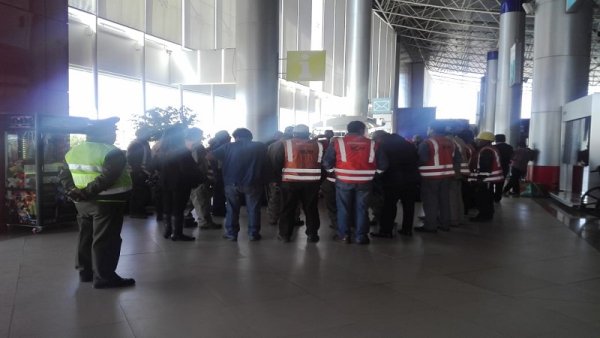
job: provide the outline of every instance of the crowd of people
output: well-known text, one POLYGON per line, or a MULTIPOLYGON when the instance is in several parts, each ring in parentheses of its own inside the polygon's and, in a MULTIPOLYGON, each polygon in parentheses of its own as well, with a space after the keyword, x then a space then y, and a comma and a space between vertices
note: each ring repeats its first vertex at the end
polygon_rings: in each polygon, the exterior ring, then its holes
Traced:
POLYGON ((345 136, 335 137, 332 130, 313 137, 308 126, 300 124, 276 133, 271 141, 265 143, 254 141, 252 131, 240 127, 231 134, 221 130, 204 146, 202 129, 174 126, 166 130, 151 149, 149 141, 156 133, 141 128, 125 154, 114 146, 114 122, 105 128, 96 127, 86 142, 71 149, 65 158, 69 168, 61 172, 61 182, 77 207, 80 232, 77 266, 82 282, 93 282, 96 288, 128 286, 135 283, 134 279, 122 278, 115 273, 121 244, 120 234, 127 201, 130 218, 147 218, 147 206, 152 202, 164 237, 176 241, 194 241, 194 237, 184 233, 184 228, 190 224, 204 230, 224 228, 223 239, 237 241, 240 230, 240 208, 245 205, 247 212, 247 232, 249 241, 261 241, 261 205, 266 204, 268 224, 278 227, 277 240, 284 242, 292 242, 299 228, 304 225, 308 243, 319 243, 321 222, 318 207, 320 197, 324 200, 330 226, 335 232, 334 239, 346 243, 368 244, 371 237, 392 238, 397 234, 411 237, 414 232, 436 233, 464 223, 471 209, 477 209, 477 214, 468 220, 474 222, 490 222, 493 218, 495 204, 506 194, 520 195, 519 186, 532 152, 522 143, 515 152, 505 141, 505 136, 483 131, 475 137, 470 128, 450 125, 436 121, 429 127, 428 138, 408 140, 397 134, 378 131, 367 137, 367 126, 361 121, 349 122, 345 136), (423 205, 423 224, 413 228, 415 205, 420 200, 423 205), (396 225, 398 201, 402 207, 402 221, 396 225), (212 216, 225 216, 224 225, 216 223, 212 216), (508 185, 503 184, 510 173, 508 185))

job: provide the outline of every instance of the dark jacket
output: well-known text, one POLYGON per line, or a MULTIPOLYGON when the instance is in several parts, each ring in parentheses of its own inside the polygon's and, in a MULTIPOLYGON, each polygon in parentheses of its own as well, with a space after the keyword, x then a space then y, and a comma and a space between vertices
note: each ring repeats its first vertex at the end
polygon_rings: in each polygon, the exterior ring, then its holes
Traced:
POLYGON ((179 152, 162 154, 157 155, 157 161, 160 179, 159 180, 160 187, 165 191, 178 191, 191 189, 197 186, 206 180, 206 176, 202 175, 198 169, 196 163, 192 157, 191 153, 186 149, 181 149, 179 152))
POLYGON ((380 148, 386 156, 389 162, 389 168, 382 174, 383 185, 408 185, 417 184, 421 178, 418 169, 418 155, 415 146, 398 134, 390 134, 384 136, 380 146, 380 148))
POLYGON ((514 150, 512 146, 506 143, 502 142, 503 143, 497 143, 493 146, 498 150, 500 158, 500 164, 502 168, 503 174, 506 177, 509 171, 511 159, 512 159, 514 150))

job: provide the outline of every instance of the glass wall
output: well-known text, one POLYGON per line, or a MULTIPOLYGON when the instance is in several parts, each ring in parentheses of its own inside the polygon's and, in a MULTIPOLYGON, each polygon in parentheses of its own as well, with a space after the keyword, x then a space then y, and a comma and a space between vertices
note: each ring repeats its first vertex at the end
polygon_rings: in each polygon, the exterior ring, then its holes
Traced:
POLYGON ((117 146, 125 148, 134 137, 133 118, 146 109, 187 106, 197 115, 196 126, 203 128, 208 135, 222 129, 230 131, 243 125, 231 125, 232 120, 241 121, 236 114, 235 103, 235 91, 227 84, 235 78, 233 72, 234 52, 230 49, 215 52, 215 48, 235 47, 235 0, 111 0, 85 1, 69 0, 69 19, 69 79, 70 115, 94 118, 119 117, 117 146), (203 81, 210 81, 211 85, 197 85, 203 81))
MULTIPOLYGON (((230 131, 243 125, 243 116, 239 116, 235 101, 235 20, 236 0, 69 0, 70 115, 100 118, 116 115, 120 117, 118 144, 124 147, 133 137, 132 116, 154 107, 190 107, 197 116, 199 126, 209 135, 221 129, 230 131)), ((322 120, 345 114, 346 32, 347 0, 280 0, 280 103, 279 118, 281 127, 302 123, 312 125, 322 120), (326 50, 326 73, 324 81, 292 83, 285 80, 285 54, 297 50, 326 50)), ((377 16, 373 14, 369 94, 371 98, 393 97, 394 85, 396 38, 395 32, 377 16)))

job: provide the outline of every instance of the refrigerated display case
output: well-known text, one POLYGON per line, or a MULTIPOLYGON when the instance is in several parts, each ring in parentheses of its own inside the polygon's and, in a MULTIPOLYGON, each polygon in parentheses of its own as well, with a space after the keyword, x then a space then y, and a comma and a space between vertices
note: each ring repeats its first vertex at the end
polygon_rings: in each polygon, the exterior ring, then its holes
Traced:
POLYGON ((92 123, 89 119, 82 118, 35 115, 19 115, 9 117, 8 123, 4 128, 5 162, 5 199, 6 223, 7 227, 20 226, 30 227, 35 234, 49 225, 73 222, 76 216, 76 212, 73 204, 66 196, 58 181, 58 175, 63 165, 65 155, 69 148, 73 134, 82 134, 86 127, 92 123))

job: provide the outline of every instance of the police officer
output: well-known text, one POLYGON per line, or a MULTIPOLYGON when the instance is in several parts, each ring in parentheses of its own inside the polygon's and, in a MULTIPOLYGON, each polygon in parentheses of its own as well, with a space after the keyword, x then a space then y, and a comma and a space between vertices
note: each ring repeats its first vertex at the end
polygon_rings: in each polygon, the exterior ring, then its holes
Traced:
POLYGON ((135 284, 135 280, 130 278, 122 278, 115 273, 120 254, 121 242, 120 232, 122 228, 124 211, 132 185, 131 177, 126 169, 126 158, 124 153, 113 145, 116 139, 115 124, 120 119, 111 118, 94 125, 88 132, 87 141, 72 148, 64 157, 69 168, 62 171, 59 178, 68 195, 73 199, 78 213, 79 239, 76 267, 79 271, 81 282, 93 282, 94 288, 107 288, 131 286, 135 284))
POLYGON ((499 182, 503 182, 504 178, 500 160, 500 155, 497 149, 491 145, 494 140, 494 134, 490 132, 484 131, 479 133, 476 139, 477 153, 475 161, 476 165, 469 180, 474 186, 474 190, 476 207, 479 211, 477 216, 471 218, 470 220, 476 222, 486 222, 492 220, 494 212, 494 185, 499 182))
POLYGON ((368 236, 369 228, 368 202, 372 187, 372 180, 377 172, 383 172, 388 166, 387 158, 378 148, 375 141, 365 137, 366 125, 360 121, 352 121, 347 126, 348 133, 343 137, 333 138, 324 158, 324 168, 329 171, 336 171, 336 195, 338 228, 337 238, 347 243, 351 243, 350 229, 355 225, 355 233, 354 240, 359 244, 368 244, 370 241, 368 236))
POLYGON ((318 231, 320 226, 320 222, 318 210, 318 195, 320 187, 323 150, 323 145, 316 140, 309 139, 310 133, 308 125, 298 124, 293 129, 293 138, 285 140, 274 144, 273 155, 271 159, 273 168, 282 172, 281 194, 282 206, 279 222, 279 232, 278 239, 285 242, 291 241, 296 220, 296 211, 300 201, 306 218, 306 229, 307 241, 315 243, 319 241, 318 231))

